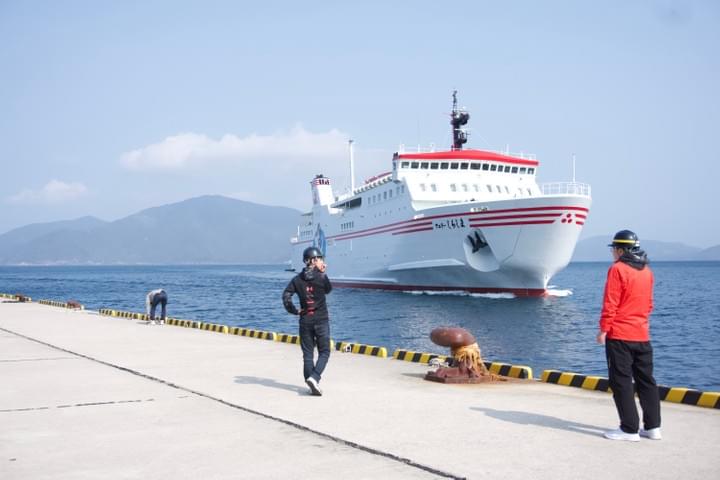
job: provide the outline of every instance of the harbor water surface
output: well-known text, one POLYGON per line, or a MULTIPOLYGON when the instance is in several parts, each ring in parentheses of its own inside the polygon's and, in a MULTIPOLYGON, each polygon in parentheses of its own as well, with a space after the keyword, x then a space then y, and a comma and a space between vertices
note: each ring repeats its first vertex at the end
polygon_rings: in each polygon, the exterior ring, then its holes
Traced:
MULTIPOLYGON (((388 347, 389 354, 396 348, 447 354, 445 350, 429 341, 429 331, 440 325, 456 325, 466 328, 476 336, 486 360, 531 366, 537 377, 546 368, 585 374, 607 376, 603 348, 594 342, 608 263, 573 263, 553 279, 549 296, 540 298, 516 298, 508 294, 471 295, 462 293, 417 293, 351 289, 335 289, 330 297, 331 329, 333 339, 388 347)), ((0 292, 25 294, 35 299, 78 300, 88 309, 106 308, 143 312, 146 291, 161 287, 169 293, 168 314, 174 317, 288 333, 297 333, 297 318, 286 313, 281 304, 281 293, 293 273, 284 271, 282 265, 223 266, 34 266, 0 267, 0 292)), ((651 333, 655 356, 656 380, 662 385, 694 388, 705 391, 720 391, 720 371, 715 366, 720 354, 720 262, 659 262, 652 264, 655 275, 655 307, 651 320, 651 333)))

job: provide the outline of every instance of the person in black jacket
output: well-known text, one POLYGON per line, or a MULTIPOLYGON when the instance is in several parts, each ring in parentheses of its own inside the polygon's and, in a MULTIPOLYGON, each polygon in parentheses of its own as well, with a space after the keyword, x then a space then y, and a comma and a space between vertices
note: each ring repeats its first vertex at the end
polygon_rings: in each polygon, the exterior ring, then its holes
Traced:
POLYGON ((318 396, 323 395, 318 383, 330 357, 330 340, 329 317, 326 300, 326 294, 330 293, 332 286, 325 272, 326 268, 322 252, 317 247, 309 247, 303 251, 304 270, 290 281, 283 293, 282 298, 285 309, 291 314, 300 316, 299 323, 299 333, 303 358, 303 372, 306 383, 309 387, 312 394, 318 396), (296 293, 301 303, 299 311, 294 304, 292 298, 296 293), (318 360, 314 362, 314 350, 317 346, 318 360))

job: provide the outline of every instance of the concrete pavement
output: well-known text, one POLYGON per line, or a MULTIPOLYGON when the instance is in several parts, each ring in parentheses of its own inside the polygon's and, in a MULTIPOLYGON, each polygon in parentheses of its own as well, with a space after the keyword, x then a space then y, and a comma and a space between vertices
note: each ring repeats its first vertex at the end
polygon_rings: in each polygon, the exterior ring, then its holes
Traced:
POLYGON ((530 478, 545 479, 617 477, 638 478, 716 477, 720 471, 720 463, 715 452, 720 436, 720 411, 663 402, 663 441, 611 442, 600 437, 603 430, 617 426, 616 412, 608 394, 530 381, 454 386, 422 381, 427 366, 394 360, 334 352, 323 380, 324 397, 310 397, 302 380, 299 346, 178 327, 146 325, 142 322, 33 304, 0 303, 0 479, 70 478, 327 478, 340 476, 352 478, 530 478))

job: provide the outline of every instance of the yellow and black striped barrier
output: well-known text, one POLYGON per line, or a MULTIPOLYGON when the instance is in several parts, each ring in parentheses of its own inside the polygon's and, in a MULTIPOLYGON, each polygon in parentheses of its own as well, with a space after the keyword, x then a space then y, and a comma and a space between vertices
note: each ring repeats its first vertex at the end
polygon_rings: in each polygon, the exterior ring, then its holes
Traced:
POLYGON ((387 349, 384 347, 360 344, 348 342, 335 342, 334 348, 331 344, 331 347, 338 351, 379 357, 382 358, 387 358, 387 349))
POLYGON ((277 341, 277 333, 275 332, 263 331, 240 327, 232 327, 230 330, 230 334, 235 335, 267 340, 277 341))
POLYGON ((496 362, 484 362, 487 369, 492 373, 502 376, 521 379, 533 379, 533 373, 531 368, 527 366, 519 366, 496 362))
POLYGON ((21 294, 12 294, 0 293, 0 297, 10 300, 18 302, 32 302, 32 298, 21 294))
POLYGON ((176 326, 187 328, 199 328, 200 322, 193 321, 189 320, 185 320, 173 318, 166 318, 166 324, 176 326))
POLYGON ((396 349, 393 354, 393 358, 400 360, 417 363, 421 363, 428 364, 433 359, 437 359, 441 362, 447 361, 450 357, 447 356, 429 353, 417 352, 401 349, 396 349))
POLYGON ((69 309, 80 310, 84 310, 84 306, 79 303, 75 301, 62 302, 50 300, 43 299, 38 301, 39 304, 57 307, 69 309))
POLYGON ((658 386, 660 397, 661 400, 671 402, 720 409, 720 392, 702 392, 697 390, 677 387, 658 386))
MULTIPOLYGON (((532 369, 527 366, 518 366, 504 363, 494 362, 484 362, 485 367, 492 373, 497 375, 514 378, 525 379, 533 379, 533 374, 532 369)), ((445 362, 452 358, 448 356, 429 353, 409 351, 409 350, 398 349, 393 354, 393 358, 405 361, 428 364, 432 359, 437 359, 441 362, 445 362)))
MULTIPOLYGON (((703 392, 692 389, 676 387, 669 387, 660 385, 658 388, 660 399, 663 401, 720 409, 720 392, 703 392)), ((584 375, 568 372, 562 372, 555 370, 544 370, 542 376, 541 381, 549 383, 582 388, 605 392, 611 392, 609 385, 608 379, 601 377, 584 375)))
POLYGON ((542 382, 558 384, 559 385, 569 386, 591 390, 608 392, 610 391, 608 379, 596 376, 589 376, 568 372, 562 372, 555 370, 544 370, 541 377, 542 382))
POLYGON ((149 316, 146 314, 108 309, 103 308, 98 311, 100 315, 131 319, 143 320, 145 321, 149 320, 149 316))
POLYGON ((199 328, 203 330, 219 333, 229 334, 229 328, 225 325, 205 323, 202 323, 200 327, 199 328))
POLYGON ((278 333, 276 342, 277 341, 282 343, 286 343, 299 345, 300 343, 300 339, 298 335, 294 335, 282 333, 278 333))

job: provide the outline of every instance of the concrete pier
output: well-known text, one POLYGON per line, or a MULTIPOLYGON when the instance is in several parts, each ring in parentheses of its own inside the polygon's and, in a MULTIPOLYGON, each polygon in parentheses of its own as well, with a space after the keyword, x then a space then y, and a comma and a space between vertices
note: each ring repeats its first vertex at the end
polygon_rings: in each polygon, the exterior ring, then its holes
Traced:
POLYGON ((633 443, 604 440, 600 434, 619 423, 609 394, 529 381, 473 385, 445 385, 421 380, 428 366, 334 351, 321 385, 326 393, 321 397, 310 396, 303 381, 299 346, 193 329, 168 326, 150 326, 141 321, 101 316, 89 311, 73 311, 45 305, 2 302, 0 312, 0 479, 122 479, 327 478, 438 478, 541 479, 613 478, 636 479, 716 478, 720 473, 720 458, 716 452, 720 436, 720 410, 663 402, 662 411, 664 440, 633 443))

